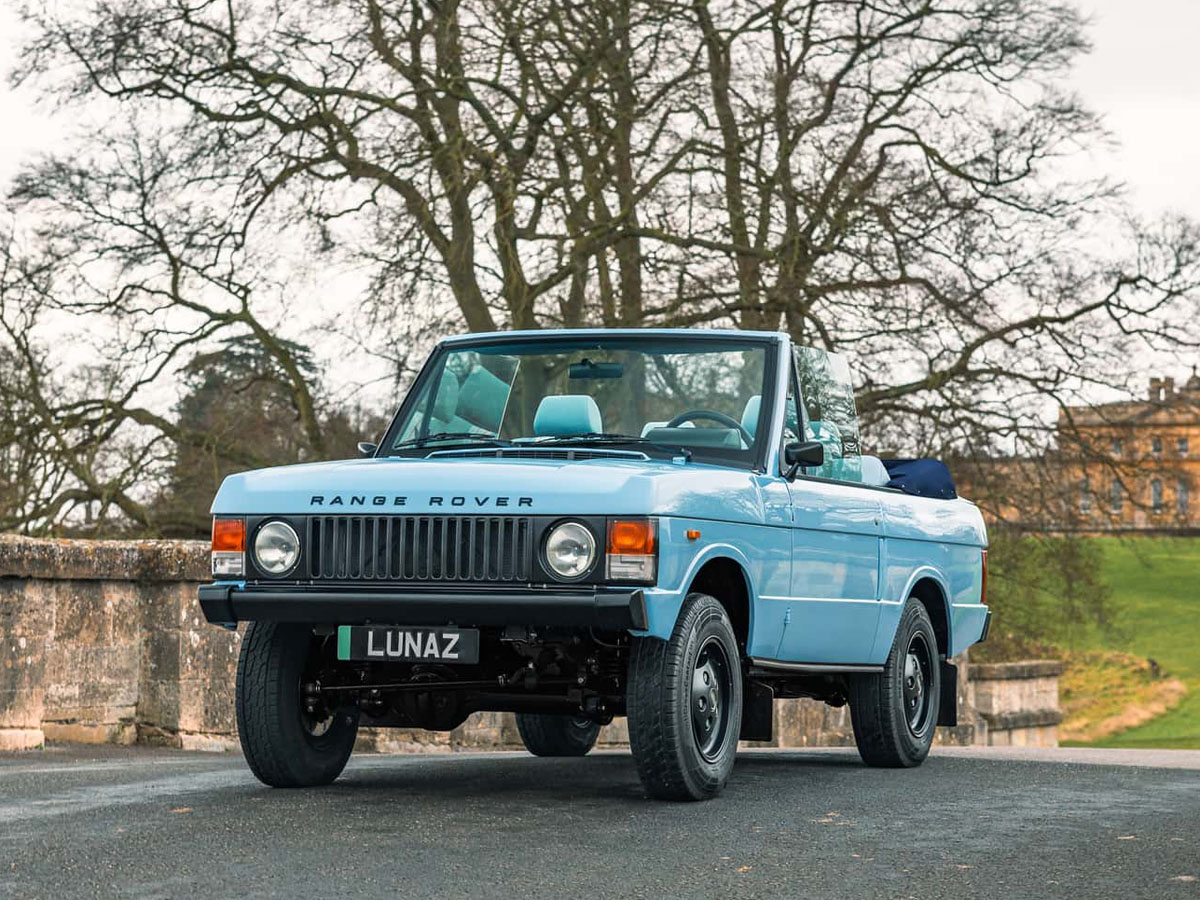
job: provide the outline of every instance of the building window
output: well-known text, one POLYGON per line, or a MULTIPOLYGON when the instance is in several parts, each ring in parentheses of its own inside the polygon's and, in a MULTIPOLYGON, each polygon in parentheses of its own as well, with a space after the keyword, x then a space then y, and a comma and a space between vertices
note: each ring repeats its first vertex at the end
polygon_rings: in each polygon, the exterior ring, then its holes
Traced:
POLYGON ((1182 517, 1187 517, 1189 513, 1189 486, 1186 478, 1181 477, 1178 481, 1176 494, 1178 514, 1182 517))
POLYGON ((1117 457, 1121 456, 1123 451, 1123 443, 1121 439, 1116 438, 1111 440, 1110 449, 1111 455, 1117 457))
POLYGON ((1151 440, 1151 451, 1152 455, 1159 456, 1162 454, 1163 446, 1162 438, 1158 436, 1154 436, 1151 440))
POLYGON ((1176 442, 1177 450, 1179 456, 1187 456, 1188 452, 1188 438, 1186 437, 1179 437, 1176 442))
POLYGON ((1151 481, 1151 503, 1152 509, 1155 514, 1161 514, 1163 510, 1163 487, 1160 479, 1156 478, 1151 481))
POLYGON ((1092 502, 1089 479, 1085 477, 1081 480, 1079 488, 1079 508, 1081 513, 1086 515, 1090 513, 1092 502))
POLYGON ((1111 487, 1111 509, 1114 514, 1121 514, 1123 503, 1123 488, 1119 480, 1113 480, 1111 487))

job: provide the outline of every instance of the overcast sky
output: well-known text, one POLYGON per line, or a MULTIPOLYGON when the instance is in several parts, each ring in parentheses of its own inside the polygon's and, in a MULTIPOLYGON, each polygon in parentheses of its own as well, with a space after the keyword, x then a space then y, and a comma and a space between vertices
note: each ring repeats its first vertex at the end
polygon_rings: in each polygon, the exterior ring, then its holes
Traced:
MULTIPOLYGON (((1200 68, 1197 64, 1197 40, 1200 36, 1200 3, 1195 0, 1087 0, 1078 5, 1095 20, 1091 32, 1095 47, 1093 53, 1080 62, 1073 82, 1089 105, 1101 112, 1119 144, 1113 152, 1097 158, 1096 162, 1128 185, 1136 207, 1149 215, 1175 209, 1200 219, 1200 68)), ((0 184, 6 184, 24 157, 50 147, 64 132, 35 102, 28 92, 13 92, 4 81, 0 86, 0 184)), ((9 72, 18 38, 15 18, 6 5, 0 7, 0 71, 9 72)))

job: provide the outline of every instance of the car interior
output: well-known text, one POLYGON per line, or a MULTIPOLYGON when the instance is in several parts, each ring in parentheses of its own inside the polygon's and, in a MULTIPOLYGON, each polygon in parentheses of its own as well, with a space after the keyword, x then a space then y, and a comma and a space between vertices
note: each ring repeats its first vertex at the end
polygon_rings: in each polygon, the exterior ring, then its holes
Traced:
MULTIPOLYGON (((496 420, 496 411, 505 409, 509 385, 485 368, 476 368, 460 383, 454 374, 446 372, 436 394, 429 432, 497 434, 503 422, 496 420)), ((681 417, 693 412, 696 416, 683 420, 655 420, 644 423, 639 436, 669 446, 747 449, 757 432, 761 413, 761 395, 755 394, 748 399, 739 418, 727 426, 707 414, 715 411, 682 411, 681 417)), ((542 397, 533 416, 533 437, 518 440, 605 433, 603 414, 595 398, 588 394, 559 394, 542 397)), ((805 425, 806 439, 820 442, 825 448, 826 463, 819 469, 807 473, 838 480, 881 486, 888 484, 891 477, 881 460, 874 456, 843 456, 841 433, 833 422, 810 420, 805 425)))
MULTIPOLYGON (((428 427, 429 434, 441 432, 498 435, 511 426, 510 395, 517 393, 511 383, 480 364, 461 376, 450 371, 443 372, 437 391, 432 392, 433 405, 428 427)), ((641 425, 638 436, 665 446, 735 450, 748 450, 758 431, 762 409, 762 395, 754 394, 745 401, 739 417, 734 417, 713 409, 679 410, 674 419, 653 419, 641 425)), ((581 434, 598 434, 621 430, 608 425, 598 400, 588 393, 574 392, 534 397, 536 405, 532 418, 532 435, 525 429, 511 438, 519 442, 581 434)), ((844 455, 842 433, 834 422, 810 418, 804 425, 804 439, 821 443, 825 451, 825 464, 804 470, 807 475, 877 486, 887 485, 893 480, 883 462, 876 456, 844 455)), ((605 378, 604 365, 591 363, 585 372, 572 372, 572 378, 605 378)))

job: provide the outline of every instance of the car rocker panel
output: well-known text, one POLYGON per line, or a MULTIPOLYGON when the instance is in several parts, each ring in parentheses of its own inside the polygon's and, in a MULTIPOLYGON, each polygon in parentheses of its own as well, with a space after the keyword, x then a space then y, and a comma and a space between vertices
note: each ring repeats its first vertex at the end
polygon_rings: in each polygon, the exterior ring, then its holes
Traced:
POLYGON ((205 618, 228 628, 250 621, 238 676, 239 730, 250 766, 267 784, 317 784, 337 777, 359 723, 450 729, 476 710, 513 710, 527 748, 543 756, 586 753, 602 723, 626 714, 643 784, 653 796, 702 800, 718 793, 729 774, 738 738, 769 739, 774 697, 805 696, 850 705, 860 752, 871 765, 916 765, 927 754, 934 724, 953 724, 955 680, 949 659, 986 635, 986 536, 979 510, 941 483, 924 490, 890 481, 891 464, 860 455, 848 369, 839 357, 793 346, 784 334, 614 330, 470 336, 440 343, 370 458, 279 467, 226 477, 212 505, 214 582, 199 588, 205 618), (295 698, 274 696, 255 680, 263 662, 295 668, 295 698), (303 727, 263 731, 291 702, 303 727), (646 748, 667 738, 681 743, 671 762, 646 748), (686 721, 663 732, 664 704, 686 721))

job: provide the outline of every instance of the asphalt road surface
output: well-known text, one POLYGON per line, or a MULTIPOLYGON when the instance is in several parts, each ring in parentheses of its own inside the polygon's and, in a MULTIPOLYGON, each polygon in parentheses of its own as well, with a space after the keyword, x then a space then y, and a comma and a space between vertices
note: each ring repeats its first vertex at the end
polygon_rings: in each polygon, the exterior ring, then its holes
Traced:
POLYGON ((146 896, 215 898, 233 896, 625 897, 708 896, 891 898, 1200 898, 1200 753, 1072 751, 936 751, 921 769, 909 771, 870 770, 850 751, 753 751, 740 755, 732 782, 720 799, 703 804, 665 804, 644 799, 629 755, 605 752, 577 760, 544 760, 517 753, 354 758, 338 784, 326 789, 285 791, 260 787, 236 754, 210 755, 137 748, 57 747, 33 753, 0 754, 0 897, 146 896))

